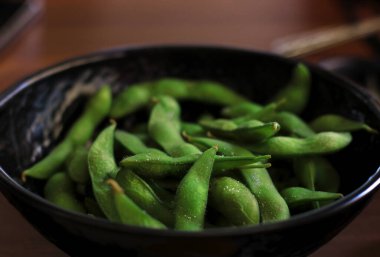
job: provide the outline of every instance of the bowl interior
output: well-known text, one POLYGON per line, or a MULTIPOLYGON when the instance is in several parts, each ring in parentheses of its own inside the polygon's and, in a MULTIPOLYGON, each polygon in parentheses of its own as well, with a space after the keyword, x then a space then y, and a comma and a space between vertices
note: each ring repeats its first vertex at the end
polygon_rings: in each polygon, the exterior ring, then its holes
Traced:
MULTIPOLYGON (((0 166, 19 184, 21 171, 47 154, 60 140, 83 106, 85 96, 106 83, 111 84, 115 93, 133 83, 165 77, 175 77, 194 80, 201 79, 214 80, 225 84, 240 93, 260 103, 266 103, 290 78, 292 70, 296 62, 269 55, 230 49, 222 49, 203 47, 153 47, 109 52, 92 55, 85 58, 67 62, 34 75, 3 95, 0 101, 0 159, 0 166)), ((322 113, 334 113, 365 122, 374 128, 380 130, 380 116, 374 103, 368 95, 352 85, 316 68, 312 68, 312 87, 311 98, 307 107, 301 116, 308 121, 322 113)), ((361 132, 354 132, 353 141, 347 149, 328 157, 341 175, 341 192, 346 195, 358 188, 375 173, 379 165, 378 153, 380 148, 380 141, 377 135, 361 132)), ((192 106, 182 113, 185 119, 191 119, 206 108, 212 112, 214 107, 186 102, 192 106)), ((119 126, 127 126, 146 114, 138 113, 119 122, 119 126)), ((40 194, 43 182, 33 181, 25 185, 32 191, 40 194)))

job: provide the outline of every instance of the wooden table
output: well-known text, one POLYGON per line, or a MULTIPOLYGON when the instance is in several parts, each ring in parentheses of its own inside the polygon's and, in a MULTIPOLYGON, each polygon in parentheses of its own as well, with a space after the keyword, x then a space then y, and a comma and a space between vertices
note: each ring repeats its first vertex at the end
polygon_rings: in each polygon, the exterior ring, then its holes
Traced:
MULTIPOLYGON (((283 1, 275 0, 258 1, 246 0, 206 0, 200 1, 152 0, 110 0, 106 1, 94 0, 69 1, 64 0, 46 1, 45 10, 39 19, 28 27, 4 52, 0 53, 0 65, 1 91, 30 72, 67 58, 97 50, 121 45, 183 43, 228 45, 270 51, 272 42, 277 38, 329 25, 338 25, 344 22, 337 2, 329 0, 312 1, 294 0, 283 1)), ((356 256, 369 257, 380 256, 380 193, 375 198, 360 216, 341 233, 329 243, 312 255, 314 257, 352 257, 356 256)), ((53 256, 67 256, 35 231, 1 195, 0 197, 0 257, 53 256)), ((355 42, 307 58, 310 62, 336 55, 368 55, 368 50, 362 42, 355 42)))

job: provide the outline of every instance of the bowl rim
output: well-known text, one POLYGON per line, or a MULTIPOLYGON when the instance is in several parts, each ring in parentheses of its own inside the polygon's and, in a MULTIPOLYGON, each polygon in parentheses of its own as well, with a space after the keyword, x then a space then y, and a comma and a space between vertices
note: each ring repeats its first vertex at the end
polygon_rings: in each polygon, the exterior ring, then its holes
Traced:
MULTIPOLYGON (((139 234, 142 235, 174 237, 189 237, 194 238, 213 237, 240 236, 258 233, 270 233, 277 230, 300 226, 311 223, 318 220, 322 220, 341 211, 345 208, 357 202, 364 197, 373 193, 379 188, 380 182, 380 164, 374 173, 362 185, 340 199, 329 205, 323 207, 319 209, 296 215, 287 220, 277 222, 244 227, 230 228, 212 228, 200 231, 180 231, 171 229, 165 230, 161 230, 128 225, 111 222, 105 219, 90 216, 69 211, 56 206, 40 196, 28 190, 7 174, 0 164, 0 186, 8 186, 12 190, 12 194, 18 194, 17 198, 22 196, 24 201, 41 211, 49 215, 55 215, 68 220, 119 232, 139 234)), ((32 86, 36 81, 75 67, 98 62, 125 57, 128 52, 139 51, 164 50, 164 51, 179 50, 189 50, 216 51, 231 52, 250 55, 262 55, 275 61, 286 62, 290 64, 295 64, 300 61, 296 59, 289 59, 267 52, 228 46, 214 45, 201 45, 178 44, 174 45, 146 45, 122 46, 106 49, 68 59, 46 67, 35 72, 14 83, 0 94, 0 109, 16 95, 26 88, 32 86)), ((373 112, 380 118, 380 111, 379 104, 374 97, 351 81, 342 77, 333 74, 315 65, 305 63, 312 69, 312 72, 324 77, 333 83, 344 83, 345 87, 360 98, 365 99, 368 107, 373 112)))

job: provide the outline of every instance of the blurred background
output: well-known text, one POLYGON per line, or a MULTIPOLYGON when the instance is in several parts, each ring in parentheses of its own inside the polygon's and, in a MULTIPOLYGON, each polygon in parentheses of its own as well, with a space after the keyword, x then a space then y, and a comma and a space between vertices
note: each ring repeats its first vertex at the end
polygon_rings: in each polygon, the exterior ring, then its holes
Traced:
MULTIPOLYGON (((301 0, 267 0, 263 1, 241 0, 199 0, 187 1, 165 0, 88 0, 74 1, 62 0, 40 1, 0 0, 0 92, 30 73, 54 63, 79 55, 106 48, 146 44, 196 44, 223 45, 269 52, 275 52, 282 55, 293 56, 302 60, 318 64, 350 77, 371 90, 376 92, 380 66, 378 59, 380 48, 379 38, 380 22, 377 17, 380 6, 380 1, 330 0, 307 1, 301 0), (335 46, 301 54, 292 54, 290 47, 297 49, 305 45, 311 45, 316 42, 317 49, 327 43, 335 46)), ((328 244, 312 255, 313 257, 336 256, 361 256, 374 257, 380 255, 380 197, 378 193, 376 198, 368 207, 347 229, 328 244)), ((0 257, 33 256, 67 256, 43 238, 0 196, 0 257)))

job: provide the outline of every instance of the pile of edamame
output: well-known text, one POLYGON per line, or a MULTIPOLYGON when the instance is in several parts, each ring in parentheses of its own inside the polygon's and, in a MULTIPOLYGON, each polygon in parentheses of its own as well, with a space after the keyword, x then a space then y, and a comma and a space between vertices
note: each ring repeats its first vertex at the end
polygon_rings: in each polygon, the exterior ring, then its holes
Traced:
POLYGON ((110 86, 104 85, 91 97, 81 115, 73 124, 62 141, 46 156, 22 173, 23 181, 34 179, 45 180, 44 195, 47 200, 67 210, 107 219, 113 222, 156 229, 171 229, 193 231, 221 227, 250 226, 289 219, 294 214, 318 208, 342 197, 339 191, 339 174, 326 157, 346 147, 352 140, 350 131, 365 130, 372 134, 377 132, 367 125, 329 112, 307 123, 299 115, 307 104, 310 92, 311 80, 308 68, 302 64, 297 64, 289 82, 265 105, 256 104, 219 83, 210 81, 195 81, 173 78, 165 78, 131 85, 113 98, 110 86), (218 116, 203 115, 190 122, 181 119, 181 100, 199 102, 221 106, 218 116), (148 114, 148 119, 127 129, 116 122, 123 119, 144 108, 148 114), (107 119, 111 119, 110 125, 102 126, 107 119))

